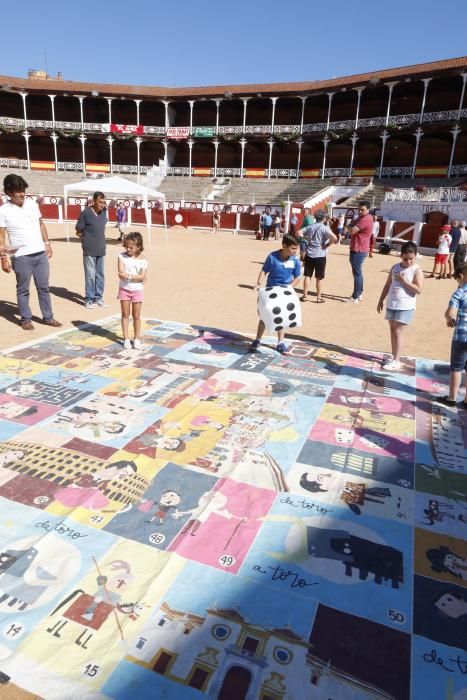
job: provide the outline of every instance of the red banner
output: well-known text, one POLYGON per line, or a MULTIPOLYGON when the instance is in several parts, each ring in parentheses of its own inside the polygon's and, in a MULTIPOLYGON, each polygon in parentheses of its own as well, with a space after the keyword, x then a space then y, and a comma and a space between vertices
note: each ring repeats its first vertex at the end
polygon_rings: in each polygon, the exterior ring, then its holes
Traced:
POLYGON ((144 135, 144 125, 136 125, 114 124, 104 124, 102 130, 106 132, 122 134, 127 135, 144 135))

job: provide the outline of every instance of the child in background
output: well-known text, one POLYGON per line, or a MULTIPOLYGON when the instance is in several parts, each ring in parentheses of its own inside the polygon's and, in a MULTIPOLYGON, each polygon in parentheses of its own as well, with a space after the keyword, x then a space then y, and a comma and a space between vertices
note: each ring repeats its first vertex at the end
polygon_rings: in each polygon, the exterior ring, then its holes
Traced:
MULTIPOLYGON (((301 270, 300 261, 297 255, 299 248, 299 241, 293 236, 289 234, 283 236, 281 249, 273 252, 267 257, 254 288, 255 292, 260 288, 265 280, 267 274, 266 286, 269 287, 291 284, 294 288, 300 280, 301 270)), ((251 344, 249 351, 256 352, 259 348, 261 340, 265 330, 265 326, 264 322, 260 320, 258 326, 256 338, 251 344)), ((287 352, 288 347, 284 342, 284 330, 277 331, 278 338, 277 350, 281 353, 287 352)))
POLYGON ((140 334, 141 326, 141 309, 144 296, 143 283, 146 277, 148 262, 141 254, 143 250, 143 242, 141 234, 137 232, 132 232, 125 237, 124 244, 125 252, 118 255, 118 276, 120 280, 118 298, 121 304, 122 317, 121 321, 124 340, 123 345, 125 349, 131 349, 131 343, 129 337, 129 324, 130 310, 133 319, 134 333, 134 341, 133 345, 136 350, 141 348, 140 334))
POLYGON ((391 339, 392 357, 383 361, 382 365, 385 370, 400 370, 400 360, 402 349, 404 329, 412 320, 416 306, 416 295, 421 293, 423 284, 423 273, 420 267, 415 263, 417 254, 417 246, 410 241, 403 244, 401 250, 401 261, 392 267, 382 291, 377 307, 378 314, 382 311, 385 298, 388 297, 386 308, 386 318, 389 322, 391 339))
MULTIPOLYGON (((462 380, 462 373, 467 370, 467 264, 465 263, 455 271, 454 276, 458 284, 458 288, 451 297, 448 307, 445 313, 446 322, 448 327, 455 328, 452 340, 450 361, 449 392, 448 396, 441 397, 436 399, 439 403, 452 407, 456 406, 456 401, 462 380)), ((466 396, 462 405, 467 408, 466 396)))
POLYGON ((450 232, 451 227, 448 225, 442 226, 442 232, 438 239, 438 250, 435 257, 434 266, 430 278, 435 278, 437 267, 440 266, 438 279, 446 279, 446 272, 449 255, 449 251, 452 239, 450 232))

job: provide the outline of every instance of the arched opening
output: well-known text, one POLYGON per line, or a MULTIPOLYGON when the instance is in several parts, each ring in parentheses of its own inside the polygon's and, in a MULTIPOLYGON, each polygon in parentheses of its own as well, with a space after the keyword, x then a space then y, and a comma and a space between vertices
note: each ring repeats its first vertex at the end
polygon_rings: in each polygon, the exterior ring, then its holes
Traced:
POLYGON ((159 161, 164 159, 164 147, 162 143, 157 141, 143 141, 140 146, 140 162, 141 166, 149 166, 158 165, 159 161))
POLYGON ((467 131, 462 131, 459 135, 457 139, 456 144, 454 151, 453 158, 453 165, 467 165, 467 131))
POLYGON ((37 161, 54 162, 55 160, 53 144, 52 139, 47 136, 31 135, 29 141, 29 145, 30 161, 37 161))
POLYGON ((356 169, 370 169, 379 167, 381 155, 381 140, 378 138, 364 137, 360 137, 356 144, 353 167, 356 169))
POLYGON ((169 126, 188 127, 190 122, 190 109, 189 105, 187 101, 176 101, 170 103, 168 107, 169 119, 169 126))
POLYGON ((55 121, 76 122, 80 123, 81 119, 80 112, 80 104, 78 99, 73 96, 56 95, 54 102, 55 121))
POLYGON ((389 90, 387 86, 383 84, 373 87, 365 88, 362 93, 361 98, 359 115, 359 119, 363 119, 375 117, 381 117, 385 118, 389 95, 389 90))
POLYGON ((449 110, 458 110, 462 87, 462 79, 460 75, 456 76, 444 76, 439 78, 435 78, 430 81, 427 92, 425 107, 425 113, 430 112, 449 110))
POLYGON ((295 142, 276 140, 273 147, 272 154, 272 163, 271 168, 276 169, 295 169, 297 165, 298 155, 298 146, 295 142))
POLYGON ((443 166, 447 168, 449 162, 452 143, 452 135, 449 132, 445 133, 432 133, 426 134, 421 138, 417 158, 417 166, 443 166))
POLYGON ((347 140, 333 140, 328 145, 326 161, 326 169, 333 168, 345 169, 350 167, 351 156, 352 152, 352 144, 347 140))
MULTIPOLYGON (((105 137, 91 137, 86 139, 85 144, 85 162, 95 164, 110 164, 109 144, 105 137)), ((113 150, 114 162, 118 162, 115 159, 115 150, 113 150)))
POLYGON ((19 133, 2 133, 0 136, 0 156, 3 158, 23 160, 27 159, 27 154, 25 138, 19 133))
POLYGON ((203 143, 201 142, 194 142, 192 149, 192 167, 213 168, 215 160, 215 148, 212 142, 203 143))
POLYGON ((232 666, 227 672, 225 676, 221 687, 217 697, 218 700, 245 700, 251 683, 251 672, 246 668, 239 666, 232 666))
MULTIPOLYGON (((216 103, 212 100, 202 98, 194 102, 193 109, 193 126, 210 126, 215 127, 216 123, 217 113, 216 103)), ((188 125, 189 123, 189 117, 188 119, 188 125)))
POLYGON ((270 99, 262 98, 253 98, 248 101, 246 115, 246 125, 271 125, 272 121, 272 102, 270 99))
POLYGON ((384 167, 412 166, 415 152, 415 139, 412 135, 400 136, 391 136, 387 141, 384 156, 384 167))
POLYGON ((23 104, 21 96, 17 93, 1 92, 0 97, 1 108, 0 109, 0 116, 4 116, 14 118, 18 118, 22 119, 24 117, 23 108, 23 104))
POLYGON ((84 122, 93 123, 109 123, 109 118, 108 103, 104 98, 96 97, 86 97, 83 101, 83 118, 84 122))
POLYGON ((421 110, 424 87, 422 80, 413 80, 408 79, 401 83, 397 83, 394 87, 391 102, 390 115, 418 114, 421 110))
POLYGON ((323 151, 324 147, 321 141, 316 140, 308 143, 306 142, 302 145, 300 170, 315 169, 321 169, 323 162, 323 151))
POLYGON ((233 142, 221 142, 218 149, 218 168, 240 168, 241 164, 241 147, 239 143, 233 142))
POLYGON ((305 103, 304 124, 322 123, 326 123, 329 103, 329 99, 327 94, 323 94, 318 96, 308 97, 305 103))
POLYGON ((60 162, 73 162, 82 163, 82 148, 80 140, 76 137, 59 137, 57 141, 57 160, 60 162))
POLYGON ((111 113, 112 111, 112 123, 124 124, 128 124, 132 125, 137 123, 136 104, 133 100, 117 98, 112 101, 111 113))
POLYGON ((276 103, 275 118, 275 125, 299 125, 301 120, 302 102, 298 97, 289 97, 285 98, 279 98, 276 103))
POLYGON ((330 120, 331 122, 351 120, 355 120, 356 115, 358 95, 356 90, 343 88, 340 92, 335 93, 332 102, 330 120))
POLYGON ((189 149, 187 141, 182 141, 175 144, 171 143, 168 147, 170 165, 174 167, 182 167, 186 168, 189 167, 189 149))
POLYGON ((269 161, 269 145, 265 142, 248 142, 245 147, 244 164, 244 168, 250 168, 267 169, 269 161))
POLYGON ((220 119, 219 124, 222 126, 242 126, 243 122, 243 102, 238 99, 222 99, 220 106, 220 119))
POLYGON ((26 98, 26 111, 28 120, 52 120, 52 110, 51 101, 48 95, 30 95, 28 94, 26 98))
POLYGON ((140 104, 140 124, 148 126, 158 126, 165 127, 165 106, 161 101, 155 100, 143 100, 140 104))
POLYGON ((113 164, 126 165, 137 165, 137 146, 133 139, 128 140, 124 139, 115 138, 112 145, 113 164))

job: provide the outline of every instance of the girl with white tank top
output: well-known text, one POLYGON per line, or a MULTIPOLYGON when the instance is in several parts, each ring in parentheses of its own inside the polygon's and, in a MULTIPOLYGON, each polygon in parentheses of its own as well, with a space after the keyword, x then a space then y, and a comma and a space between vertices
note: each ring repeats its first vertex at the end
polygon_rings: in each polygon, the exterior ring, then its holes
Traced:
POLYGON ((381 293, 377 308, 379 314, 382 310, 387 296, 386 315, 390 328, 392 355, 384 360, 382 364, 384 369, 390 371, 397 371, 401 368, 400 360, 402 349, 404 330, 412 319, 416 306, 416 296, 421 293, 423 282, 423 273, 420 267, 416 264, 417 246, 411 242, 407 242, 402 245, 401 252, 401 261, 392 267, 381 293))

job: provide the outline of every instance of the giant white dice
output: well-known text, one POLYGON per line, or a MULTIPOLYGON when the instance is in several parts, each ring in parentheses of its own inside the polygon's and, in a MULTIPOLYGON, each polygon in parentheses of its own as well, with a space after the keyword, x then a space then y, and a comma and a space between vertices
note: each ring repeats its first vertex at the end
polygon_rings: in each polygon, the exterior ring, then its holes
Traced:
POLYGON ((267 332, 277 331, 301 326, 301 307, 300 302, 296 293, 292 286, 275 286, 273 287, 260 288, 258 295, 258 312, 260 319, 264 322, 267 332))

